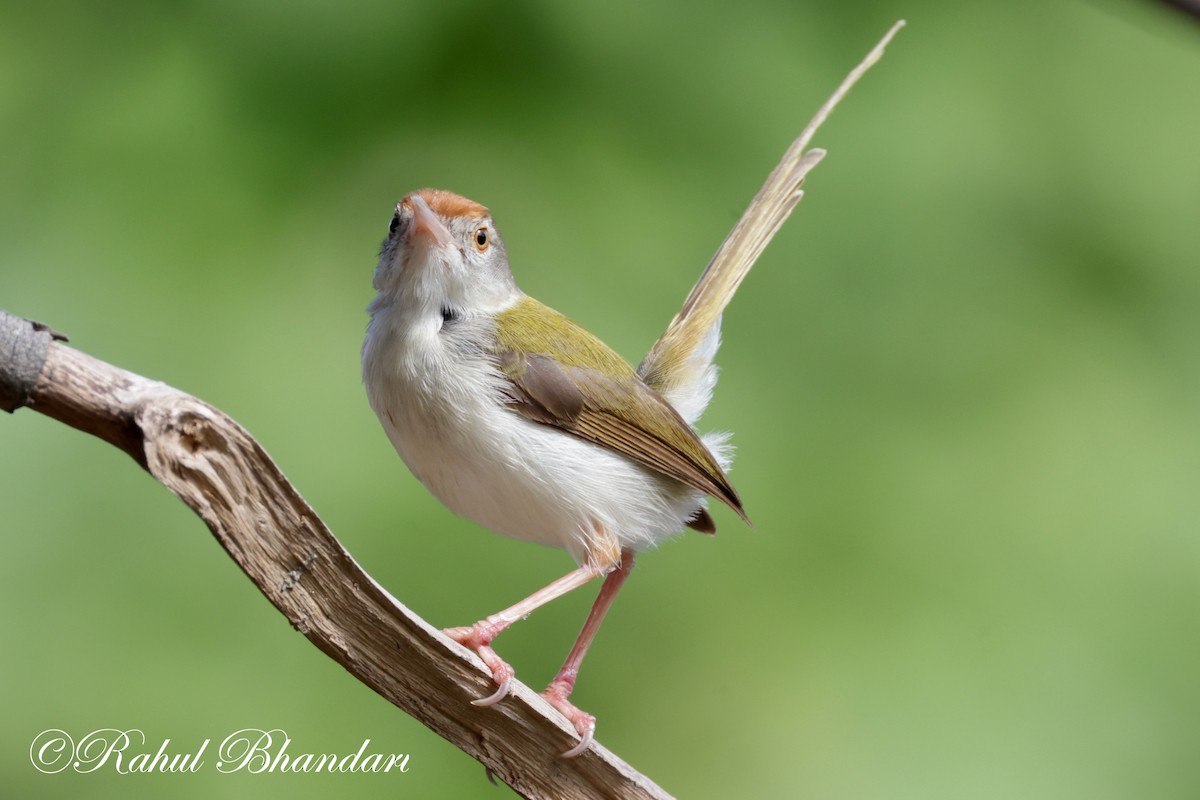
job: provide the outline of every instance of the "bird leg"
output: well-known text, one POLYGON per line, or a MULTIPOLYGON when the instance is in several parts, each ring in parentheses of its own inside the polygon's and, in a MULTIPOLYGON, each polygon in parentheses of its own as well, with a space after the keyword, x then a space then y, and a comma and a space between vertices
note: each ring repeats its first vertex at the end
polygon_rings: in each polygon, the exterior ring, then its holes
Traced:
POLYGON ((508 694, 515 673, 512 667, 500 658, 491 646, 491 641, 509 626, 543 605, 585 584, 604 572, 590 562, 567 574, 512 606, 477 622, 472 626, 449 628, 442 631, 450 638, 476 652, 490 670, 498 688, 492 695, 472 701, 474 705, 489 706, 499 702, 508 694))
POLYGON ((573 758, 583 753, 593 740, 596 723, 595 717, 577 708, 568 699, 574 687, 581 663, 607 612, 634 565, 634 554, 632 550, 623 550, 619 566, 608 574, 571 651, 562 667, 542 695, 547 701, 573 724, 581 739, 577 745, 560 755, 567 758, 573 758))

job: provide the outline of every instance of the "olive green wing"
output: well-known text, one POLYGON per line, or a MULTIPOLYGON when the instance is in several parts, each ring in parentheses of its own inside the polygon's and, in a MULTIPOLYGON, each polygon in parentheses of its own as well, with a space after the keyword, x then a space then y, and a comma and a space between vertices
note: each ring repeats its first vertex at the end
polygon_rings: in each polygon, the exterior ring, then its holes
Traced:
MULTIPOLYGON (((535 422, 559 428, 565 432, 627 456, 649 468, 717 498, 746 519, 740 499, 708 448, 667 401, 643 382, 626 362, 591 334, 562 315, 526 297, 513 308, 500 315, 494 356, 508 383, 506 390, 510 408, 535 422)), ((706 514, 697 516, 692 526, 702 530, 712 529, 712 521, 706 514)))

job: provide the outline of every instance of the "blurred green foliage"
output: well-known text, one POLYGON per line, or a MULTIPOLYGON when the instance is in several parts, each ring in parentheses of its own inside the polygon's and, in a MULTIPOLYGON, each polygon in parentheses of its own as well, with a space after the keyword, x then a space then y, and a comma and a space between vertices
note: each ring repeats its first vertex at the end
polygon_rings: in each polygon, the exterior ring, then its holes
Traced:
MULTIPOLYGON (((569 569, 564 554, 497 538, 449 515, 404 470, 367 407, 357 365, 374 256, 396 199, 418 186, 447 187, 490 205, 500 221, 522 287, 591 328, 635 362, 649 346, 778 156, 842 76, 898 16, 911 24, 816 139, 831 154, 810 179, 806 198, 727 312, 722 381, 704 425, 737 431, 734 479, 756 524, 750 531, 718 507, 719 537, 686 536, 644 556, 588 660, 575 699, 600 717, 599 739, 680 797, 955 798, 1185 798, 1200 792, 1200 492, 1200 25, 1147 1, 671 3, 131 2, 2 4, 0 17, 0 307, 64 329, 84 351, 204 397, 248 426, 371 574, 435 625, 467 624, 569 569)), ((298 636, 231 563, 200 522, 117 450, 27 410, 0 420, 0 617, 3 621, 0 781, 5 797, 500 797, 477 764, 369 692, 298 636), (135 727, 182 750, 249 726, 286 729, 296 751, 350 753, 368 736, 379 750, 412 753, 409 774, 395 776, 38 774, 27 759, 38 731, 135 727)), ((556 670, 592 599, 587 590, 539 612, 500 640, 499 650, 535 688, 556 670)))

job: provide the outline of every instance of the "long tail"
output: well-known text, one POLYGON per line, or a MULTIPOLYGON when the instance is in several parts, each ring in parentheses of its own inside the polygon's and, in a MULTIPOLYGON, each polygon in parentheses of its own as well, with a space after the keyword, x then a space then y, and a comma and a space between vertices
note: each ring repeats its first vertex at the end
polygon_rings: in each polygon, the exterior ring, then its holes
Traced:
POLYGON ((752 266, 803 196, 801 185, 806 175, 826 155, 822 149, 805 150, 813 136, 839 102, 864 73, 881 58, 885 47, 906 22, 897 22, 843 81, 791 145, 718 250, 667 328, 638 367, 639 375, 675 405, 686 420, 694 422, 706 406, 716 379, 712 361, 718 346, 721 314, 752 266))

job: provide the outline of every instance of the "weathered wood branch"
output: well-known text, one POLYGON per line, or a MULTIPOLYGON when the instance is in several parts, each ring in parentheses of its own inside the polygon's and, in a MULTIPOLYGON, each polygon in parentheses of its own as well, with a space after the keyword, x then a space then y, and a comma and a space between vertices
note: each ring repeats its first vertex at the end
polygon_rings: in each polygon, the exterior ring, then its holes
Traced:
POLYGON ((557 755, 577 743, 574 729, 537 694, 517 682, 508 698, 491 708, 474 707, 470 702, 495 690, 489 672, 474 654, 442 634, 394 598, 361 569, 254 438, 241 425, 211 405, 167 385, 124 370, 65 345, 50 329, 0 311, 0 408, 10 412, 25 406, 113 444, 130 456, 199 515, 235 562, 300 633, 367 686, 479 761, 521 795, 531 798, 670 798, 666 792, 597 743, 575 760, 557 755))

